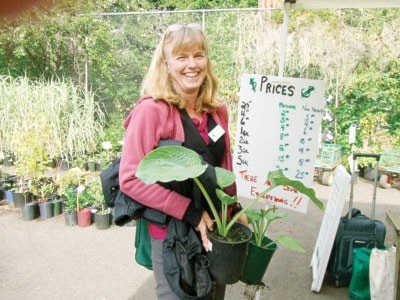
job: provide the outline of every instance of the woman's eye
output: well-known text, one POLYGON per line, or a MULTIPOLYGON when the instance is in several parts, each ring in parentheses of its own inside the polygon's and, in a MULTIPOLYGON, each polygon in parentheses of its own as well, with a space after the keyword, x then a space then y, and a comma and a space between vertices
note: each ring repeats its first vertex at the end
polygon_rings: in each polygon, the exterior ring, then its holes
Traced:
POLYGON ((176 59, 181 61, 186 59, 186 57, 184 56, 177 56, 176 59))

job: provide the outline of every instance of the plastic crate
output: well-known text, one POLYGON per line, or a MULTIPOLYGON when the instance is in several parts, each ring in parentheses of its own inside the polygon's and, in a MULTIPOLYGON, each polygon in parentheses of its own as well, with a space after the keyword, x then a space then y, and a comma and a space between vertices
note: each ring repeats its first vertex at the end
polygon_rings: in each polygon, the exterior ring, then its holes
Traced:
POLYGON ((379 163, 380 169, 398 173, 400 172, 400 151, 393 151, 395 150, 391 151, 382 152, 381 155, 379 163))
POLYGON ((333 169, 342 162, 343 152, 343 146, 336 144, 322 144, 322 146, 320 147, 315 166, 319 168, 329 169, 333 169))

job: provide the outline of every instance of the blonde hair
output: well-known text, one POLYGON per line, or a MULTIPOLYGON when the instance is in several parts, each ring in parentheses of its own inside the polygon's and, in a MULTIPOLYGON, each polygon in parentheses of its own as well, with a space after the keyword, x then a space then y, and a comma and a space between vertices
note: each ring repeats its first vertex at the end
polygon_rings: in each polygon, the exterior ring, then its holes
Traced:
POLYGON ((154 52, 151 63, 142 84, 141 91, 141 96, 148 95, 155 99, 162 99, 169 103, 176 105, 182 110, 185 106, 185 100, 178 95, 174 90, 168 72, 165 60, 166 51, 170 51, 174 54, 186 49, 194 47, 201 49, 206 53, 207 59, 207 72, 203 83, 200 89, 196 104, 196 111, 207 111, 212 110, 222 105, 216 98, 216 93, 218 86, 218 82, 208 55, 208 45, 204 33, 200 30, 189 25, 174 24, 165 32, 154 52))

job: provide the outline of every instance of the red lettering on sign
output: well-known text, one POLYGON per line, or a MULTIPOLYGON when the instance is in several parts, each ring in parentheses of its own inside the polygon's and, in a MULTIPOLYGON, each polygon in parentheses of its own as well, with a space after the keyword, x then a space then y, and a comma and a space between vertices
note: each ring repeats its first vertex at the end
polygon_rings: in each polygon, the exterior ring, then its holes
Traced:
POLYGON ((241 170, 243 171, 239 171, 239 172, 241 179, 245 180, 245 181, 257 183, 257 176, 250 175, 246 174, 247 172, 247 170, 241 170))

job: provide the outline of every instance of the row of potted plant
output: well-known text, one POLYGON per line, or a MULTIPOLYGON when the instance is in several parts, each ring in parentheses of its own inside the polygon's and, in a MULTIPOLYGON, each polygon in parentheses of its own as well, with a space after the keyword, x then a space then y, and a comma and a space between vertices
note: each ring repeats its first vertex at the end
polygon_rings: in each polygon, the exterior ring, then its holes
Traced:
POLYGON ((13 207, 21 209, 22 213, 23 219, 27 221, 35 219, 39 217, 43 219, 50 218, 63 212, 65 216, 66 225, 73 225, 88 226, 94 221, 96 225, 99 229, 107 229, 111 224, 111 211, 105 207, 105 203, 99 176, 95 176, 88 180, 88 173, 79 168, 73 168, 61 175, 54 177, 48 177, 44 176, 25 179, 14 175, 2 174, 1 184, 0 188, 4 193, 8 202, 13 202, 13 207))

